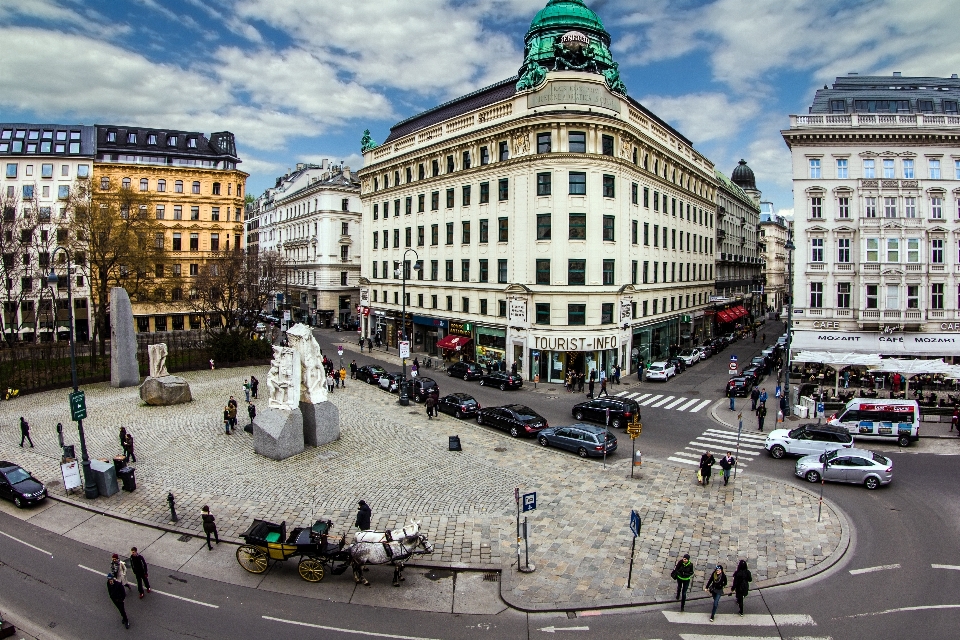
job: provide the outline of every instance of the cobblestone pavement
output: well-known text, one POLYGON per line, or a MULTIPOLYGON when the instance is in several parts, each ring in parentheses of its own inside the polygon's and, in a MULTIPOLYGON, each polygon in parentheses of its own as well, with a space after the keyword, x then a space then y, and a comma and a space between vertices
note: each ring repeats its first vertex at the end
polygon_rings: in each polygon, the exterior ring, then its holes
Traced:
MULTIPOLYGON (((84 421, 91 457, 108 458, 120 452, 117 433, 122 424, 135 435, 138 491, 95 500, 93 508, 115 515, 168 527, 167 491, 176 494, 181 530, 200 532, 199 508, 206 503, 217 516, 222 535, 237 537, 255 517, 287 522, 289 526, 308 524, 319 516, 333 518, 336 532, 351 529, 357 500, 364 498, 374 509, 374 526, 380 529, 419 519, 437 550, 426 560, 454 567, 503 568, 503 599, 522 608, 580 608, 671 598, 669 574, 678 553, 689 552, 700 570, 718 561, 732 567, 741 555, 749 560, 757 582, 783 580, 813 567, 842 546, 842 517, 826 506, 822 523, 816 523, 816 497, 791 485, 747 476, 728 486, 699 487, 691 470, 646 462, 634 480, 629 479, 628 459, 607 467, 484 428, 443 417, 427 421, 422 405, 397 406, 396 397, 354 380, 330 397, 341 411, 342 439, 278 463, 254 455, 249 434, 224 435, 220 425, 222 408, 231 393, 243 403, 242 381, 252 373, 266 381, 266 367, 184 373, 193 390, 193 403, 174 407, 151 407, 141 404, 136 388, 113 389, 106 384, 86 386, 89 419, 84 421), (516 573, 514 486, 538 493, 538 510, 530 513, 531 557, 539 569, 530 575, 516 573), (630 539, 628 521, 631 508, 639 511, 645 524, 638 540, 632 589, 626 589, 630 539), (448 452, 447 437, 458 433, 465 450, 448 452)), ((18 462, 45 481, 54 495, 63 495, 55 424, 63 421, 68 443, 77 443, 75 424, 69 420, 66 390, 26 396, 0 404, 0 457, 18 462), (36 448, 19 449, 19 415, 29 419, 36 448)), ((73 501, 90 504, 74 492, 73 501)))

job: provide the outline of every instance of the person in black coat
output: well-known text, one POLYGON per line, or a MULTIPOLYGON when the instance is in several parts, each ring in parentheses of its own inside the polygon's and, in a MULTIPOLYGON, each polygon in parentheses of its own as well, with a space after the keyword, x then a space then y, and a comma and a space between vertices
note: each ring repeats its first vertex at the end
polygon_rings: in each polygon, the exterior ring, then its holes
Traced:
POLYGON ((125 454, 125 463, 129 463, 129 462, 132 457, 133 462, 137 462, 134 450, 134 442, 133 437, 131 433, 127 433, 125 442, 123 446, 125 454))
POLYGON ((151 590, 148 578, 148 568, 144 558, 139 553, 137 547, 132 547, 131 550, 130 562, 131 568, 137 580, 137 585, 140 599, 144 598, 144 586, 147 593, 151 593, 151 590))
POLYGON ((30 447, 33 449, 34 445, 30 436, 29 429, 29 424, 22 415, 20 418, 21 440, 20 447, 23 448, 24 439, 30 442, 30 447))
POLYGON ((202 527, 206 537, 206 541, 208 546, 208 550, 212 550, 212 547, 210 539, 211 534, 214 536, 216 544, 219 544, 219 539, 217 527, 215 521, 215 517, 210 512, 209 506, 205 505, 201 509, 202 527))
POLYGON ((359 530, 364 531, 370 530, 371 524, 372 511, 371 509, 364 500, 360 500, 358 504, 359 505, 358 512, 355 524, 359 530))
POLYGON ((749 590, 749 584, 752 580, 752 575, 748 568, 745 560, 740 560, 737 568, 733 576, 733 581, 731 595, 735 595, 736 600, 739 608, 739 615, 743 617, 744 600, 749 590))
POLYGON ((115 578, 113 573, 107 574, 108 581, 107 586, 108 594, 111 600, 119 611, 122 617, 121 623, 129 630, 130 624, 125 609, 124 602, 126 595, 126 591, 123 586, 115 578))
POLYGON ((702 483, 704 486, 709 485, 710 479, 712 472, 712 467, 716 462, 714 456, 707 450, 701 457, 699 466, 702 478, 702 483))

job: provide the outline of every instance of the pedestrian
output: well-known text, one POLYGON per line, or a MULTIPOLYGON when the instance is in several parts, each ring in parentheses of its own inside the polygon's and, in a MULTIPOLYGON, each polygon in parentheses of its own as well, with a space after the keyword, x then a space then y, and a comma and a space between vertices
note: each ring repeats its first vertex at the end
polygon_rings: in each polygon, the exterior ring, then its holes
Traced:
POLYGON ((250 419, 250 424, 252 424, 257 414, 255 405, 251 402, 252 403, 248 403, 248 407, 247 411, 250 419))
POLYGON ((332 393, 334 389, 334 380, 332 374, 328 372, 326 379, 326 384, 328 391, 328 393, 332 393))
POLYGON ((215 516, 211 515, 209 506, 204 505, 201 510, 202 527, 206 537, 206 541, 208 546, 208 550, 212 550, 212 547, 210 539, 211 533, 214 537, 216 544, 219 544, 219 539, 215 516))
POLYGON ((723 458, 721 458, 720 465, 722 470, 722 474, 724 482, 724 486, 728 485, 728 484, 732 468, 736 465, 736 460, 729 450, 723 458))
POLYGON ((780 399, 780 409, 784 416, 788 415, 787 414, 788 404, 788 400, 785 393, 780 399))
POLYGON ((763 432, 764 428, 764 422, 767 411, 766 407, 761 404, 758 408, 756 413, 758 422, 758 430, 763 432))
POLYGON ((575 380, 573 372, 568 372, 564 383, 565 389, 568 393, 574 390, 575 385, 574 380, 575 380))
POLYGON ((355 523, 359 530, 364 531, 370 530, 371 524, 372 511, 371 509, 364 500, 360 500, 358 504, 358 511, 355 523))
POLYGON ((371 339, 369 338, 368 337, 367 342, 368 351, 372 351, 373 347, 373 343, 371 339))
POLYGON ((144 597, 144 587, 147 593, 151 593, 150 584, 148 578, 148 567, 144 557, 140 555, 136 547, 132 547, 131 550, 130 562, 131 568, 137 581, 138 594, 141 599, 144 597))
POLYGON ((600 382, 604 382, 607 378, 606 372, 604 368, 599 371, 599 378, 600 382))
POLYGON ((759 397, 759 401, 761 405, 765 406, 766 402, 768 399, 768 395, 764 387, 763 389, 762 387, 761 392, 759 397))
POLYGON ((761 336, 761 341, 764 345, 766 342, 766 340, 765 333, 762 333, 761 336))
POLYGON ((230 408, 227 404, 223 410, 223 424, 225 431, 225 435, 230 435, 231 431, 230 426, 230 408))
POLYGON ((689 554, 684 554, 671 573, 671 578, 677 581, 676 600, 681 602, 680 612, 684 611, 687 594, 694 572, 693 564, 691 563, 689 554))
POLYGON ((701 456, 699 467, 702 479, 701 482, 703 486, 709 485, 712 472, 712 466, 716 463, 715 459, 711 452, 707 451, 701 456))
POLYGON ((24 439, 30 442, 30 447, 33 449, 34 445, 30 436, 30 428, 28 423, 23 416, 20 417, 21 439, 20 447, 23 448, 24 439))
POLYGON ((598 398, 603 395, 607 395, 609 397, 607 390, 607 380, 602 371, 601 373, 600 388, 599 394, 598 392, 597 396, 598 398))
POLYGON ((255 376, 251 376, 250 380, 251 388, 251 394, 254 399, 258 399, 258 392, 259 380, 255 376))
POLYGON ((619 364, 614 366, 613 372, 614 384, 621 385, 620 379, 622 370, 619 364))
POLYGON ((951 420, 951 430, 952 432, 956 427, 958 431, 958 436, 960 436, 960 405, 955 405, 951 420))
POLYGON ((591 374, 590 379, 588 385, 589 393, 588 391, 587 397, 592 398, 594 397, 594 393, 595 383, 594 378, 591 374))
POLYGON ((133 462, 137 462, 134 449, 134 439, 131 433, 127 433, 126 440, 124 445, 125 459, 125 463, 129 463, 129 462, 132 457, 133 462))
POLYGON ((213 359, 211 358, 209 361, 210 369, 213 370, 215 369, 215 364, 213 359))
POLYGON ((118 554, 114 553, 111 559, 110 572, 114 575, 116 580, 127 589, 131 589, 131 585, 126 581, 126 567, 124 562, 120 559, 118 554))
POLYGON ((427 397, 425 402, 426 410, 429 419, 432 419, 435 406, 435 402, 432 394, 427 397))
POLYGON ((729 399, 729 408, 731 411, 735 411, 735 396, 734 387, 728 387, 727 392, 729 399))
POLYGON ((357 374, 358 366, 355 360, 355 359, 351 361, 350 367, 351 375, 351 379, 356 379, 357 374))
POLYGON ((756 412, 758 401, 760 397, 760 389, 756 387, 751 390, 750 396, 751 400, 751 410, 756 412))
POLYGON ((245 401, 248 402, 250 401, 250 387, 248 379, 244 379, 243 388, 245 396, 245 401))
POLYGON ((228 411, 228 416, 229 424, 231 431, 235 429, 237 425, 237 404, 231 395, 231 398, 227 405, 228 411))
POLYGON ((359 346, 361 354, 363 353, 364 343, 364 338, 361 336, 359 339, 359 346))
POLYGON ((641 359, 638 363, 637 375, 638 379, 638 383, 642 383, 644 374, 644 361, 641 359))
POLYGON ((345 389, 346 374, 346 370, 342 365, 339 371, 339 378, 341 382, 341 387, 345 389))
POLYGON ((713 622, 722 596, 727 583, 727 577, 723 570, 722 565, 718 564, 705 585, 705 590, 709 592, 713 598, 713 606, 710 617, 710 621, 713 622))
POLYGON ((849 384, 850 374, 849 370, 845 370, 843 373, 844 386, 844 390, 849 388, 849 384))
POLYGON ((119 431, 119 440, 121 448, 123 448, 126 438, 127 432, 125 427, 123 426, 122 425, 119 431))
POLYGON ((746 561, 741 559, 733 576, 733 580, 731 594, 735 596, 739 609, 739 614, 742 618, 744 614, 744 599, 747 595, 749 590, 749 583, 752 582, 752 575, 748 568, 746 561))
POLYGON ((129 621, 125 609, 124 602, 126 595, 126 591, 122 585, 116 580, 114 574, 108 572, 107 576, 108 580, 107 584, 108 594, 110 598, 122 616, 121 622, 128 630, 130 627, 129 621))
POLYGON ((64 448, 63 430, 63 426, 61 422, 58 422, 56 428, 58 436, 59 447, 64 448))

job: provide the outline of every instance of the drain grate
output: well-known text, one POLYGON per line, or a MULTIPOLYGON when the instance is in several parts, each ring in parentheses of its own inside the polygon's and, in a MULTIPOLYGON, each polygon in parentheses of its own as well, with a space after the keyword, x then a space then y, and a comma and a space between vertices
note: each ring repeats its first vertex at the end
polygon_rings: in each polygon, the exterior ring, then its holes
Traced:
POLYGON ((494 450, 496 452, 506 452, 507 450, 507 448, 503 447, 495 447, 494 450))
POLYGON ((499 582, 499 573, 483 573, 483 581, 494 582, 499 582))
POLYGON ((577 613, 574 611, 568 611, 567 610, 566 615, 568 619, 573 619, 577 618, 577 613))
POLYGON ((193 538, 194 537, 188 534, 183 534, 176 539, 181 542, 188 542, 192 540, 193 538))

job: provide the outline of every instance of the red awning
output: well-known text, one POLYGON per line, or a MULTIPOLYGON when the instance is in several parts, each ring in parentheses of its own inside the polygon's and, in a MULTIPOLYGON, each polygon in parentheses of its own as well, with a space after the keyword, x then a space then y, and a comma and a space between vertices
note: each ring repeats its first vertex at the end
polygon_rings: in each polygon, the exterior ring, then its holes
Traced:
POLYGON ((748 312, 745 307, 741 305, 732 309, 737 313, 736 318, 741 318, 747 316, 748 312))
POLYGON ((721 322, 729 322, 733 319, 727 310, 719 310, 716 315, 721 322))
POLYGON ((472 339, 469 337, 454 335, 448 335, 437 341, 437 347, 448 350, 457 350, 467 345, 472 339))

